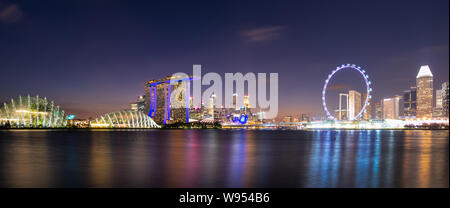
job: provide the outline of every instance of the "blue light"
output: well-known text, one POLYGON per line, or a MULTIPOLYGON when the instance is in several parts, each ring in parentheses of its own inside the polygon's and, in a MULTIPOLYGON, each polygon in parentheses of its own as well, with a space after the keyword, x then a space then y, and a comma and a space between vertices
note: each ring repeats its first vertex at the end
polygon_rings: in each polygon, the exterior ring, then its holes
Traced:
POLYGON ((239 122, 242 124, 245 124, 246 123, 248 119, 248 115, 241 115, 240 120, 239 118, 239 122))
POLYGON ((75 115, 68 115, 67 118, 67 120, 72 120, 77 116, 75 115))

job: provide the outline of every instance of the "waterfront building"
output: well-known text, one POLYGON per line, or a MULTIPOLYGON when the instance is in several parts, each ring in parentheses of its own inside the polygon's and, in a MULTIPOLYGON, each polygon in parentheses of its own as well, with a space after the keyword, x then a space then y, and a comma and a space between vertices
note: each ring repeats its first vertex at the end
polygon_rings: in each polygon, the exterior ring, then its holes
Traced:
MULTIPOLYGON (((367 104, 366 109, 363 115, 363 119, 366 120, 370 120, 372 117, 372 107, 371 98, 369 98, 368 102, 368 106, 367 104)), ((364 98, 363 102, 365 102, 365 100, 367 97, 367 93, 364 93, 363 100, 364 98)))
POLYGON ((246 108, 247 109, 251 108, 251 106, 249 104, 249 96, 248 95, 244 95, 244 105, 246 108))
POLYGON ((408 90, 405 90, 403 96, 403 116, 406 118, 415 118, 417 114, 417 96, 416 98, 417 89, 416 87, 412 87, 408 90))
POLYGON ((335 109, 335 118, 338 120, 348 120, 347 111, 348 110, 341 110, 337 109, 336 111, 335 109))
POLYGON ((211 118, 212 120, 217 119, 218 115, 217 117, 216 107, 215 109, 216 95, 214 94, 213 93, 209 99, 209 102, 207 110, 207 114, 205 118, 211 118))
POLYGON ((354 90, 350 90, 348 94, 348 120, 353 120, 357 119, 356 117, 361 110, 362 109, 361 102, 361 94, 358 92, 354 90))
POLYGON ((190 90, 190 80, 192 80, 192 77, 169 77, 157 80, 151 80, 146 83, 145 94, 145 112, 157 123, 161 124, 165 124, 179 122, 189 122, 189 114, 190 98, 189 94, 190 90), (175 82, 175 86, 170 84, 171 78, 175 82))
POLYGON ((394 95, 393 99, 394 119, 399 119, 401 118, 403 114, 402 115, 403 109, 403 100, 402 96, 398 95, 394 95))
POLYGON ((436 92, 435 99, 435 108, 433 110, 433 117, 437 117, 438 118, 443 116, 442 99, 442 89, 439 89, 434 92, 436 92))
POLYGON ((383 99, 383 107, 382 105, 383 113, 383 119, 398 119, 402 116, 401 111, 402 113, 402 96, 396 95, 391 98, 387 98, 383 99))
POLYGON ((436 90, 436 103, 435 107, 438 108, 442 108, 442 89, 438 89, 440 90, 436 90))
POLYGON ((133 102, 131 103, 130 104, 130 110, 137 111, 138 109, 138 104, 134 102, 133 102))
POLYGON ((442 116, 448 118, 449 116, 449 84, 448 82, 444 82, 442 85, 442 93, 441 91, 442 97, 442 116))
POLYGON ((417 118, 430 118, 432 117, 433 105, 433 76, 430 69, 428 65, 423 65, 420 69, 418 74, 416 78, 417 90, 417 118))
POLYGON ((233 94, 233 99, 232 99, 233 101, 233 105, 235 110, 238 110, 239 109, 238 105, 237 101, 238 103, 238 94, 236 93, 233 94))
POLYGON ((32 96, 29 95, 24 97, 20 96, 15 99, 11 99, 12 102, 4 103, 2 108, 0 108, 0 126, 4 126, 10 128, 57 128, 66 127, 67 123, 67 119, 64 110, 61 110, 59 106, 55 105, 53 101, 49 101, 46 97, 32 96))
POLYGON ((292 116, 285 116, 283 120, 284 123, 291 123, 292 121, 292 116))
POLYGON ((335 118, 338 120, 348 120, 349 101, 349 95, 344 93, 339 93, 339 106, 338 110, 335 111, 335 118), (342 108, 345 106, 345 109, 342 108), (341 98, 345 97, 344 98, 344 99, 341 98), (344 103, 342 102, 345 101, 344 103))
POLYGON ((309 122, 310 120, 309 116, 307 114, 303 113, 302 115, 301 113, 301 121, 304 122, 309 122))
POLYGON ((90 121, 90 127, 95 128, 160 128, 160 126, 153 121, 148 115, 142 112, 133 110, 124 110, 115 112, 108 113, 94 120, 90 121))
POLYGON ((375 103, 375 119, 379 120, 383 119, 383 114, 382 103, 384 102, 379 102, 375 103))
POLYGON ((384 99, 383 100, 383 107, 382 105, 383 113, 383 119, 394 119, 395 115, 394 110, 394 103, 392 98, 386 98, 384 99))

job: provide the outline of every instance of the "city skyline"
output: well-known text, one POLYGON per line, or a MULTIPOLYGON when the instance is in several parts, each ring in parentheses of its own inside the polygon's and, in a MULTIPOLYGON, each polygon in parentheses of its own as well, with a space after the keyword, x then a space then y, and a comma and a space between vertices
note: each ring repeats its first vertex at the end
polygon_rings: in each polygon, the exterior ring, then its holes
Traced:
POLYGON ((432 4, 425 1, 412 2, 405 9, 401 2, 364 2, 364 6, 356 2, 321 4, 306 2, 283 4, 273 7, 265 1, 257 4, 233 2, 219 6, 201 2, 183 5, 184 9, 165 4, 115 2, 79 2, 65 3, 49 2, 1 1, 0 13, 4 14, 6 8, 15 15, 3 16, 0 22, 0 69, 9 72, 0 83, 1 90, 0 99, 3 103, 15 97, 39 94, 55 101, 69 113, 74 113, 84 118, 93 117, 128 108, 129 103, 144 93, 144 82, 165 77, 173 72, 189 72, 193 64, 202 64, 204 72, 233 72, 279 72, 280 81, 280 107, 279 116, 308 114, 312 116, 324 115, 320 99, 320 91, 327 74, 338 65, 345 63, 353 63, 363 66, 373 81, 373 104, 386 97, 401 94, 412 86, 416 86, 415 78, 421 65, 429 65, 435 76, 433 89, 439 89, 443 82, 448 82, 448 1, 437 1, 432 4), (347 8, 353 11, 351 16, 337 12, 347 8), (183 20, 171 16, 171 14, 186 14, 183 20), (217 24, 213 24, 203 19, 210 16, 217 24), (115 12, 124 5, 127 9, 119 14, 115 12), (388 36, 379 31, 390 31, 388 36), (322 36, 323 32, 334 35, 322 36), (228 13, 235 13, 231 18, 228 13), (378 14, 383 9, 383 15, 378 14))

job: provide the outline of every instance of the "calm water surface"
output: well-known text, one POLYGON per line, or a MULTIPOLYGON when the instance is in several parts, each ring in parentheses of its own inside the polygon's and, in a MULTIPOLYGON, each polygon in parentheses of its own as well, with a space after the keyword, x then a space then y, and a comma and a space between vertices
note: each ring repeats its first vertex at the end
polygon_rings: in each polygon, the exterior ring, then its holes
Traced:
POLYGON ((45 130, 0 130, 0 187, 449 187, 449 131, 382 131, 378 130, 362 131, 253 131, 231 130, 45 130))

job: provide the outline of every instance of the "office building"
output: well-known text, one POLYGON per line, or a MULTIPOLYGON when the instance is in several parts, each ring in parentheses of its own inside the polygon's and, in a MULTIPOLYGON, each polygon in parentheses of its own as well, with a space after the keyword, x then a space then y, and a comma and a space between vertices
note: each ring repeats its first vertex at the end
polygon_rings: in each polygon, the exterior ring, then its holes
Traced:
POLYGON ((428 65, 423 65, 420 69, 418 74, 416 78, 417 88, 417 118, 430 118, 432 117, 433 107, 433 76, 430 69, 428 65))

